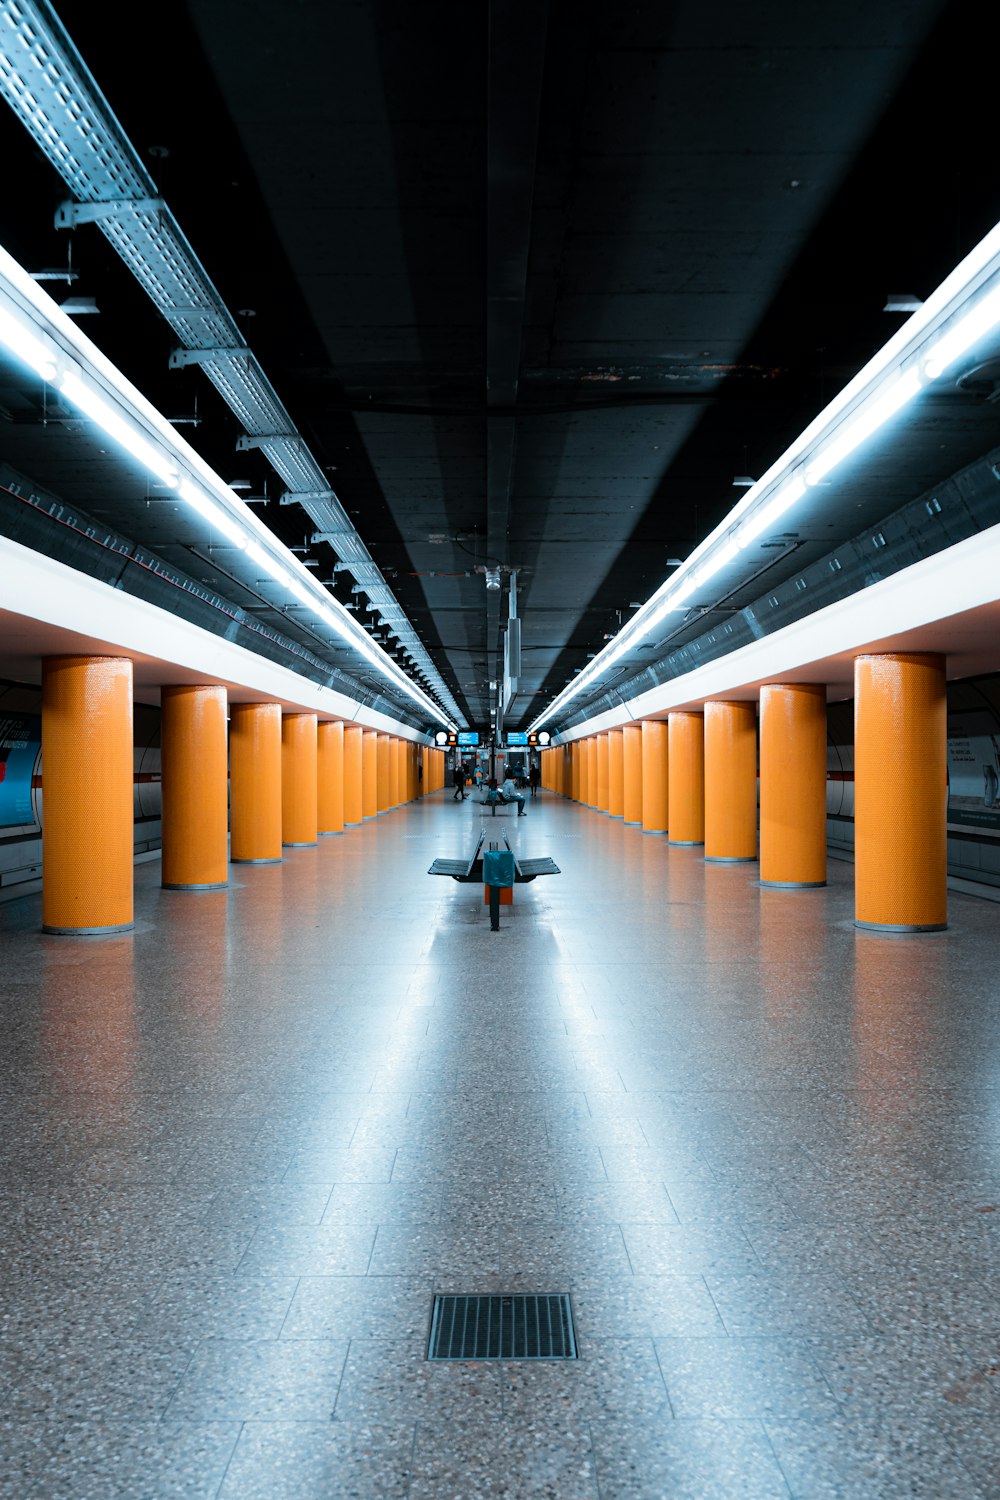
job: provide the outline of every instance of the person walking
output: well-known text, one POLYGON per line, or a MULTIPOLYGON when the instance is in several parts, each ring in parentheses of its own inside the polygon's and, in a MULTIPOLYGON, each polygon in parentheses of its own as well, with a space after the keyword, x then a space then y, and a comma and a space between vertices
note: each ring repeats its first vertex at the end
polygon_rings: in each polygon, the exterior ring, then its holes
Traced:
POLYGON ((534 798, 539 787, 540 783, 540 769, 537 763, 532 763, 529 776, 530 792, 531 797, 534 798))
POLYGON ((464 767, 460 761, 456 763, 453 775, 453 784, 455 789, 454 793, 453 800, 465 800, 465 795, 466 775, 464 767))

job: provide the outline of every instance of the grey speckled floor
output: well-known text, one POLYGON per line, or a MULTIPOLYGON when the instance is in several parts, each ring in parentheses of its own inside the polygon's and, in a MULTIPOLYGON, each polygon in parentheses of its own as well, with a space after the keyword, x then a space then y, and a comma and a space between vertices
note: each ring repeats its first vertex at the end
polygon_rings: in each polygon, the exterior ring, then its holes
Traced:
POLYGON ((475 840, 481 813, 444 793, 265 867, 239 867, 228 893, 163 893, 156 864, 138 866, 135 936, 97 941, 42 936, 37 896, 1 906, 3 1315, 0 1324, 0 1495, 15 1500, 310 1500, 315 1497, 769 1500, 982 1500, 1000 1493, 1000 909, 968 896, 952 896, 948 933, 903 940, 853 930, 850 865, 832 862, 826 891, 760 891, 753 868, 720 866, 544 794, 506 828, 522 852, 553 855, 564 873, 521 889, 493 935, 480 890, 425 875, 435 855, 458 855, 475 840), (569 1364, 427 1364, 424 1354, 434 1292, 570 1291, 582 1357, 569 1364))

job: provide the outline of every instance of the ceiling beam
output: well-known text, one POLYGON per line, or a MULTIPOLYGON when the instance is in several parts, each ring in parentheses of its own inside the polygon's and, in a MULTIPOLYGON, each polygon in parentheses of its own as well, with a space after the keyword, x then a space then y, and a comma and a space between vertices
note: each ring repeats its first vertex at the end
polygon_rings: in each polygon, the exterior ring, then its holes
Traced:
MULTIPOLYGON (((543 81, 548 9, 547 0, 491 0, 489 30, 487 180, 487 411, 486 478, 488 566, 508 566, 508 528, 517 434, 513 411, 517 397, 530 244, 536 156, 543 81)), ((488 677, 499 682, 503 676, 499 645, 502 591, 486 592, 488 677)))

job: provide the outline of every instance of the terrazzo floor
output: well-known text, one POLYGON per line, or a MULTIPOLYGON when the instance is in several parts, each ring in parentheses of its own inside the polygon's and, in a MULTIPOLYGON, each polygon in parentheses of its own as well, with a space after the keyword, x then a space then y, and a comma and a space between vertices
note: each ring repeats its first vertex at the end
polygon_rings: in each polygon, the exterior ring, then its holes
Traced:
POLYGON ((897 939, 854 930, 850 865, 831 860, 829 888, 801 893, 760 889, 753 866, 722 866, 547 794, 485 823, 527 855, 552 855, 563 872, 520 889, 494 935, 480 889, 426 876, 431 860, 472 848, 483 810, 445 791, 265 867, 234 866, 228 892, 162 892, 157 863, 137 866, 135 934, 102 940, 42 936, 38 896, 2 905, 2 1322, 0 1326, 0 1495, 17 1500, 340 1500, 522 1500, 772 1500, 975 1500, 1000 1494, 1000 907, 952 895, 947 933, 897 939), (428 1363, 424 1355, 434 1292, 570 1292, 581 1358, 561 1363, 428 1363))

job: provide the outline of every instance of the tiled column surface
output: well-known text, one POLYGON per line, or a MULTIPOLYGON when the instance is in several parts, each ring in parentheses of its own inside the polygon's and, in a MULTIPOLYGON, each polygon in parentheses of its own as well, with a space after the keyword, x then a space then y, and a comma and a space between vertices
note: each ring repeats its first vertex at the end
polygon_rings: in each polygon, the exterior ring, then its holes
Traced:
POLYGON ((42 662, 42 729, 43 925, 46 932, 65 935, 112 933, 128 930, 133 924, 133 797, 132 661, 124 657, 58 656, 42 662))
POLYGON ((608 734, 609 772, 609 795, 608 810, 612 817, 623 817, 624 789, 623 736, 622 729, 612 729, 608 734))
POLYGON ((359 824, 363 821, 363 778, 362 773, 363 751, 363 729, 360 725, 347 724, 344 731, 344 812, 345 824, 349 826, 359 824))
POLYGON ((227 691, 219 685, 174 685, 161 688, 161 701, 162 883, 167 890, 214 890, 227 885, 229 860, 228 827, 227 691))
POLYGON ((609 747, 607 732, 595 735, 597 772, 597 791, 596 804, 597 810, 605 812, 609 810, 610 794, 609 790, 610 782, 609 747))
POLYGON ((344 805, 344 725, 342 721, 324 721, 317 726, 317 793, 318 827, 320 833, 329 835, 343 833, 345 824, 344 805))
POLYGON ((282 707, 276 703, 233 703, 230 708, 230 858, 233 863, 280 863, 282 856, 282 707))
POLYGON ((317 717, 315 713, 287 713, 282 717, 282 844, 287 847, 302 847, 314 844, 318 836, 317 769, 317 717))
POLYGON ((596 809, 598 805, 599 791, 599 773, 597 735, 591 735, 586 741, 586 757, 585 761, 586 777, 584 800, 589 807, 596 809))
POLYGON ((756 705, 751 701, 707 701, 704 711, 704 755, 705 759, 704 814, 705 859, 730 863, 756 860, 758 849, 757 820, 757 738, 756 705))
POLYGON ((644 720, 641 726, 642 824, 644 833, 663 834, 668 830, 668 796, 669 778, 668 733, 667 722, 660 720, 644 720))
POLYGON ((623 818, 627 825, 642 825, 642 735, 641 724, 628 724, 623 727, 623 818))
POLYGON ((582 742, 574 741, 570 743, 571 765, 571 796, 573 800, 579 802, 583 801, 583 775, 584 753, 582 742))
POLYGON ((406 777, 406 762, 407 742, 401 738, 395 738, 394 743, 394 764, 391 770, 391 784, 390 789, 394 799, 393 806, 399 806, 408 800, 406 777))
POLYGON ((670 760, 669 813, 670 843, 677 845, 699 845, 704 843, 704 716, 701 712, 680 711, 669 714, 669 750, 670 760))
POLYGON ((997 1134, 998 904, 952 892, 952 926, 924 941, 888 939, 853 926, 853 867, 831 859, 829 886, 803 896, 758 887, 753 870, 723 869, 551 797, 503 823, 521 855, 551 854, 563 872, 520 887, 494 935, 480 889, 425 874, 433 858, 468 851, 470 818, 447 799, 430 799, 270 866, 243 866, 230 888, 191 902, 162 891, 154 862, 135 867, 135 930, 123 938, 59 942, 39 932, 39 896, 0 903, 4 991, 4 1484, 15 1500, 181 1496, 260 1500, 355 1495, 390 1500, 555 1496, 573 1500, 774 1500, 997 1500, 997 1134), (424 1356, 434 1293, 569 1292, 580 1358, 563 1363, 428 1363, 424 1356))
POLYGON ((946 925, 947 706, 944 658, 931 654, 899 654, 859 656, 855 664, 855 845, 856 921, 862 926, 901 931, 937 931, 946 925))
POLYGON ((826 884, 827 693, 824 684, 765 684, 760 690, 760 876, 762 884, 789 887, 816 887, 826 884))
POLYGON ((363 734, 362 779, 362 793, 363 815, 365 819, 376 817, 378 812, 378 733, 373 730, 365 730, 363 734))
POLYGON ((377 793, 377 813, 382 813, 388 810, 391 805, 390 800, 390 765, 392 742, 390 736, 381 734, 377 742, 376 783, 377 793))

